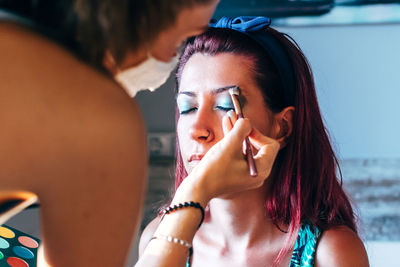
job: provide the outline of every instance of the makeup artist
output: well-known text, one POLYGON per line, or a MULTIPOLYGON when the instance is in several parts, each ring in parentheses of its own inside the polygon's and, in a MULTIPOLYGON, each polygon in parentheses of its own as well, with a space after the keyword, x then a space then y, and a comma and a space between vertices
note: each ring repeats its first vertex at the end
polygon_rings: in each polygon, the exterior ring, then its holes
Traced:
POLYGON ((65 0, 0 0, 0 182, 0 192, 23 191, 32 192, 39 196, 41 216, 43 262, 39 262, 39 266, 123 266, 133 237, 138 226, 145 190, 147 159, 145 127, 137 105, 132 98, 139 89, 156 88, 163 83, 175 65, 177 48, 184 40, 205 30, 219 0, 190 0, 156 1, 128 0, 71 1, 65 0), (151 81, 146 80, 151 75, 151 81))

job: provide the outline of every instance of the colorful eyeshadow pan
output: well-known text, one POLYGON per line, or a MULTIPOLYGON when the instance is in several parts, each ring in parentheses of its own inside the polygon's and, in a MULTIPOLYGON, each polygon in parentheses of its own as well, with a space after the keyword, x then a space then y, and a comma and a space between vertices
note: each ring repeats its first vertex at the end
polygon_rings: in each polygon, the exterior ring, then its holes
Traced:
POLYGON ((5 249, 9 248, 10 245, 8 241, 3 238, 0 237, 0 249, 5 249))
POLYGON ((30 259, 34 258, 34 254, 28 249, 21 246, 17 246, 13 247, 13 252, 18 256, 25 259, 30 259))
POLYGON ((6 238, 14 238, 15 236, 14 232, 7 228, 2 226, 0 226, 0 236, 6 238))
POLYGON ((39 247, 39 243, 37 242, 33 239, 27 236, 20 236, 19 238, 18 236, 18 241, 23 245, 26 247, 31 248, 37 248, 39 247))
POLYGON ((6 266, 17 267, 36 267, 37 263, 37 254, 40 240, 36 238, 11 227, 4 225, 0 227, 0 267, 6 266))
POLYGON ((23 260, 19 258, 14 257, 10 257, 7 259, 7 263, 12 267, 29 267, 28 263, 23 260))

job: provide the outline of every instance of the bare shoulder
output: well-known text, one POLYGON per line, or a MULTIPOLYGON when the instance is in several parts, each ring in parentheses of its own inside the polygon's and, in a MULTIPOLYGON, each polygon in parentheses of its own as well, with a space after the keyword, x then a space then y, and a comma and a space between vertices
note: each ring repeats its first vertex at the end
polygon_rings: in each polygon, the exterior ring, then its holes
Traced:
MULTIPOLYGON (((0 87, 0 113, 3 129, 0 133, 0 145, 4 152, 0 158, 9 168, 1 168, 0 173, 1 179, 8 179, 10 183, 16 182, 21 183, 26 172, 39 177, 59 177, 67 163, 70 169, 88 168, 84 164, 97 164, 97 169, 104 169, 104 173, 113 171, 109 168, 121 169, 121 165, 132 166, 131 162, 135 162, 138 177, 144 176, 146 163, 146 136, 144 123, 138 105, 109 77, 79 60, 71 53, 49 39, 17 25, 0 23, 0 79, 3 83, 0 87)), ((25 184, 26 187, 40 186, 40 180, 30 177, 26 182, 35 181, 35 184, 25 184)), ((41 178, 47 187, 53 184, 41 178)), ((82 178, 82 182, 91 180, 82 178)))
POLYGON ((34 192, 39 196, 42 207, 43 240, 50 263, 55 266, 122 266, 139 219, 145 191, 147 163, 146 134, 143 120, 137 104, 110 78, 76 58, 73 54, 57 44, 33 32, 15 25, 0 23, 0 79, 2 83, 0 87, 0 119, 2 126, 0 133, 0 153, 2 189, 13 188, 28 190, 34 192), (79 246, 74 245, 72 232, 81 237, 79 246), (113 246, 103 246, 111 242, 113 246))
POLYGON ((141 238, 140 236, 139 251, 139 256, 141 256, 144 250, 154 234, 159 224, 160 217, 157 217, 151 221, 146 227, 142 233, 141 238))
POLYGON ((316 251, 315 264, 316 266, 327 267, 336 266, 347 267, 365 267, 369 266, 367 254, 363 243, 356 233, 355 233, 349 228, 345 226, 338 226, 325 231, 320 238, 316 251))

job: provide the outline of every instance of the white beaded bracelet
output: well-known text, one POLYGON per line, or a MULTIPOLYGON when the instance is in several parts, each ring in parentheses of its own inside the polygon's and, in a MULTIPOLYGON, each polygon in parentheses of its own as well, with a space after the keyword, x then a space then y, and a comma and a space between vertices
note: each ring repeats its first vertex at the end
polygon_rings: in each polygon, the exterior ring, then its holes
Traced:
POLYGON ((157 235, 152 237, 151 240, 155 239, 159 239, 168 241, 169 242, 178 244, 186 247, 190 249, 192 246, 189 242, 182 240, 172 236, 166 235, 157 235))

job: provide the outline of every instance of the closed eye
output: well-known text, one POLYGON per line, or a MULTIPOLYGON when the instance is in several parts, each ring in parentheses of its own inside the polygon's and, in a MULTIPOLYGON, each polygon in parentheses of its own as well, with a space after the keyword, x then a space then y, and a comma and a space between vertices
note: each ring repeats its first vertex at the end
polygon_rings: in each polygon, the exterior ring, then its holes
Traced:
POLYGON ((234 108, 232 107, 216 106, 215 109, 219 109, 219 110, 227 112, 231 110, 234 110, 234 108))
POLYGON ((197 110, 197 107, 195 107, 185 110, 180 111, 180 115, 188 114, 197 110))

